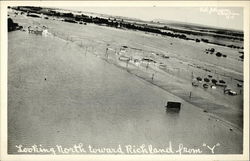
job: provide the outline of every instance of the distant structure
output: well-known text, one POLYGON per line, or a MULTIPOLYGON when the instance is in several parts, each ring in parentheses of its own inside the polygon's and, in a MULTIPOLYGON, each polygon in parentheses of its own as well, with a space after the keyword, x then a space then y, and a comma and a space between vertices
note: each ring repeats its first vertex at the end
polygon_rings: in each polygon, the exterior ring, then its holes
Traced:
POLYGON ((36 27, 29 26, 28 29, 28 33, 39 35, 48 36, 49 35, 48 28, 45 26, 41 27, 35 26, 36 27))

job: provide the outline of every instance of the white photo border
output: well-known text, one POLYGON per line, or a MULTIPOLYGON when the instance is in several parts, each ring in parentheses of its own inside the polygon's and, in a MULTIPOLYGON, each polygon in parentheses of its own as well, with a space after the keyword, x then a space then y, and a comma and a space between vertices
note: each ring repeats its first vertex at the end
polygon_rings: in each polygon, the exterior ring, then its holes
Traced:
POLYGON ((89 160, 87 161, 96 160, 160 160, 208 160, 249 160, 249 36, 250 38, 249 31, 249 19, 250 12, 249 14, 250 1, 1 1, 0 9, 1 13, 1 27, 1 42, 1 60, 1 98, 1 149, 0 147, 1 153, 1 160, 6 161, 15 161, 28 160, 32 161, 37 160, 75 160, 73 161, 82 160, 89 160), (124 6, 131 7, 162 6, 171 7, 169 6, 182 7, 204 7, 208 6, 215 7, 244 7, 244 51, 245 55, 244 60, 244 107, 243 146, 243 154, 231 155, 8 155, 7 150, 7 137, 7 92, 7 60, 8 56, 7 51, 8 38, 7 25, 7 6, 28 6, 26 5, 37 6, 55 7, 66 6, 79 6, 114 7, 124 6))

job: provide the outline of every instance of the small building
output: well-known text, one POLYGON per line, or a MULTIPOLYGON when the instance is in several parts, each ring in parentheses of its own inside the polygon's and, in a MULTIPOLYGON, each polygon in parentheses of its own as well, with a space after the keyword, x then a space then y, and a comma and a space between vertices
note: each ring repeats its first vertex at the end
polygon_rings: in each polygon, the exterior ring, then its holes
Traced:
POLYGON ((183 105, 179 102, 168 101, 166 105, 165 105, 167 113, 168 112, 179 112, 181 108, 181 105, 183 105))

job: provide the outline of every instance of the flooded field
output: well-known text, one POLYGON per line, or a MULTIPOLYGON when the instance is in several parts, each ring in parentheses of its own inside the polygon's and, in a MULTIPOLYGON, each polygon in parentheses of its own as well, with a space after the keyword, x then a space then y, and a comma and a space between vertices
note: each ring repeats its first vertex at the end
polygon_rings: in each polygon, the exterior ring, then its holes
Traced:
POLYGON ((193 149, 201 148, 202 153, 211 154, 211 150, 203 145, 205 144, 210 146, 219 145, 215 150, 215 154, 235 154, 242 153, 243 146, 242 119, 243 99, 242 94, 231 96, 223 94, 223 89, 219 87, 215 90, 191 86, 192 78, 199 76, 205 78, 210 73, 214 78, 226 80, 239 93, 244 91, 236 87, 237 81, 243 79, 243 63, 237 60, 237 50, 213 45, 211 47, 228 55, 227 60, 211 55, 204 54, 206 48, 212 48, 204 43, 197 44, 189 41, 147 34, 143 32, 129 31, 90 24, 86 25, 72 24, 55 20, 36 19, 19 15, 12 19, 25 27, 32 25, 46 25, 51 35, 47 37, 28 33, 24 31, 15 31, 8 34, 8 153, 17 154, 16 145, 31 146, 35 144, 47 147, 58 145, 69 147, 79 143, 96 147, 112 147, 130 145, 139 146, 143 144, 150 145, 159 148, 167 147, 171 141, 174 149, 178 149, 180 143, 188 148, 193 149), (166 101, 177 101, 183 103, 179 113, 167 113, 165 107, 166 101), (141 63, 136 66, 135 57, 150 57, 153 52, 153 59, 166 65, 162 71, 156 63, 141 63), (133 57, 133 61, 126 62, 120 61, 121 55, 125 57, 133 57), (170 59, 165 59, 155 56, 155 53, 167 55, 170 59), (124 50, 127 54, 121 54, 122 45, 124 50), (203 70, 208 68, 211 72, 203 70))

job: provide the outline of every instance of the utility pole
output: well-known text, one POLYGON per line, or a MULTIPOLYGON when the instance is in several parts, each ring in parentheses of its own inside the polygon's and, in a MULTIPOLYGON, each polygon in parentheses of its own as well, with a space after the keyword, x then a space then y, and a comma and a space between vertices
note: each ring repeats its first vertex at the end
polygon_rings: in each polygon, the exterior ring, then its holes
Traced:
POLYGON ((108 48, 106 48, 106 52, 105 55, 108 59, 108 48))
POLYGON ((149 61, 146 66, 146 70, 147 70, 149 66, 149 61))
POLYGON ((189 99, 191 99, 192 95, 192 94, 191 90, 189 94, 189 99))

